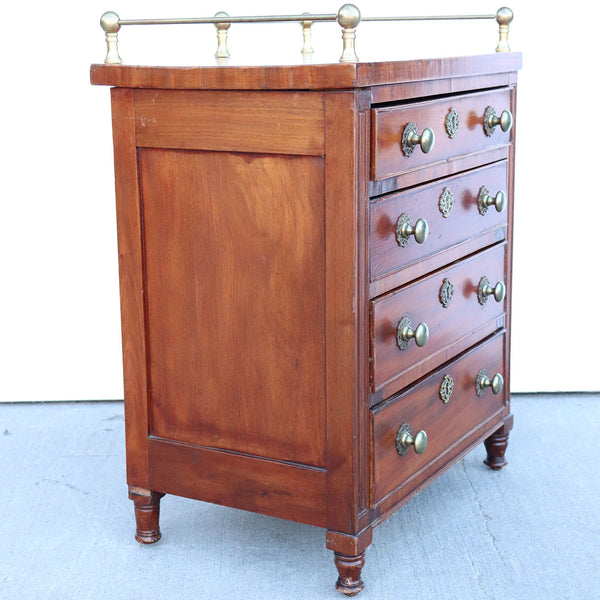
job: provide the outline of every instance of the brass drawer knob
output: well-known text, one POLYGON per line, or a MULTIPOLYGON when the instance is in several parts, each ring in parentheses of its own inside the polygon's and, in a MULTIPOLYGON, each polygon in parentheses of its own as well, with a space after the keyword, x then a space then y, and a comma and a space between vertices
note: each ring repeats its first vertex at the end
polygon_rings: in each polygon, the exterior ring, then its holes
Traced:
POLYGON ((498 191, 495 197, 490 196, 488 187, 484 186, 480 189, 478 201, 478 208, 481 215, 485 215, 489 206, 494 206, 497 212, 500 213, 504 211, 506 206, 506 196, 504 192, 498 191))
POLYGON ((504 300, 506 293, 506 285, 502 282, 497 282, 495 286, 491 287, 490 283, 487 277, 483 276, 480 281, 478 292, 478 300, 481 305, 485 304, 489 296, 493 295, 495 301, 499 303, 504 300))
POLYGON ((418 431, 413 437, 411 429, 409 424, 405 423, 399 429, 396 440, 396 448, 399 455, 404 456, 412 445, 414 448, 416 454, 423 454, 426 450, 428 441, 426 432, 422 430, 418 431))
POLYGON ((410 236, 414 236, 415 241, 420 244, 424 243, 427 238, 429 233, 427 220, 420 218, 416 221, 414 226, 410 223, 410 218, 406 213, 402 213, 398 219, 396 226, 396 239, 399 246, 404 247, 409 243, 410 236))
POLYGON ((496 373, 490 381, 488 374, 486 369, 481 369, 477 375, 476 386, 477 395, 480 396, 485 392, 486 388, 491 388, 493 394, 496 395, 500 394, 503 389, 504 384, 504 380, 501 374, 496 373))
POLYGON ((400 350, 406 350, 411 339, 414 339, 417 346, 422 348, 426 344, 429 338, 429 329, 425 322, 420 322, 414 330, 409 317, 403 317, 398 324, 397 333, 397 344, 400 350))
POLYGON ((435 136, 433 131, 429 128, 424 129, 420 135, 415 124, 416 123, 408 123, 405 127, 403 131, 401 144, 403 152, 407 157, 411 155, 416 146, 420 146, 423 153, 428 153, 433 149, 435 142, 435 136))
POLYGON ((493 133, 496 126, 500 125, 501 130, 504 132, 508 132, 511 128, 513 124, 513 116, 509 110, 503 110, 500 116, 497 115, 493 107, 489 106, 485 109, 483 126, 486 136, 490 137, 493 133))

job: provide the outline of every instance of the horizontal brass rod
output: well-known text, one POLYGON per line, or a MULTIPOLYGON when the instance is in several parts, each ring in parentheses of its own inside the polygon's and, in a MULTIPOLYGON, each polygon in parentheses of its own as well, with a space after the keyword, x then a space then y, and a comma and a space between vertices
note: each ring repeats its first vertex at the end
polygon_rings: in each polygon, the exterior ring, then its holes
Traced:
POLYGON ((302 22, 306 21, 335 22, 337 19, 337 14, 307 14, 303 15, 285 15, 263 16, 223 17, 215 17, 193 18, 140 19, 126 20, 119 19, 118 23, 122 26, 127 25, 148 25, 171 24, 190 24, 251 23, 286 22, 302 22))
POLYGON ((432 20, 464 20, 487 19, 495 19, 497 14, 485 14, 483 15, 451 15, 429 16, 406 16, 384 17, 362 17, 360 21, 409 21, 432 20))
MULTIPOLYGON (((289 22, 302 22, 306 21, 319 22, 336 22, 338 14, 305 14, 303 15, 276 15, 229 17, 172 18, 152 19, 119 19, 118 23, 120 26, 131 25, 191 24, 250 23, 289 22)), ((433 20, 463 20, 486 19, 495 19, 497 14, 485 14, 481 15, 462 15, 416 16, 370 17, 362 17, 361 21, 365 22, 388 21, 410 21, 433 20)))

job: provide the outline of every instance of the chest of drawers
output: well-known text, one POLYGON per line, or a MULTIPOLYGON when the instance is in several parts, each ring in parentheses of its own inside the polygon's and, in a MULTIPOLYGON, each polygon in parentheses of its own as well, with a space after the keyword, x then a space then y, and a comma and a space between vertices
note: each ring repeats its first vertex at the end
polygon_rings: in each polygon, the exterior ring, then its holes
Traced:
POLYGON ((520 54, 506 53, 455 59, 282 67, 172 68, 93 65, 92 83, 112 86, 112 98, 124 362, 128 485, 137 520, 137 540, 157 542, 160 497, 170 493, 324 527, 339 574, 337 589, 351 596, 362 589, 361 570, 374 527, 479 443, 486 442, 489 467, 500 470, 512 422, 508 395, 516 74, 521 62, 520 54))

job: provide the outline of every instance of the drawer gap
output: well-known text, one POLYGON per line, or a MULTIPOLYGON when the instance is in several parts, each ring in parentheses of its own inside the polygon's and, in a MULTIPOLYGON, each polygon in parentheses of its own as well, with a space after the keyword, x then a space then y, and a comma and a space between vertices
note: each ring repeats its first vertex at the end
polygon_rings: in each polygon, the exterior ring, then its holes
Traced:
MULTIPOLYGON (((487 167, 507 161, 505 157, 479 165, 458 170, 450 175, 444 175, 425 180, 414 184, 384 192, 383 193, 371 195, 369 199, 370 204, 396 193, 399 191, 410 191, 421 186, 431 184, 469 173, 487 167)), ((372 181, 372 183, 379 183, 381 182, 376 182, 372 181)), ((387 180, 379 180, 383 182, 387 180)))
POLYGON ((494 86, 482 88, 479 88, 470 92, 461 91, 446 93, 424 96, 414 97, 402 100, 388 101, 387 102, 373 103, 371 108, 382 108, 398 106, 412 104, 420 102, 447 98, 451 98, 459 96, 466 96, 483 92, 505 89, 512 87, 505 85, 501 85, 499 86, 494 86))
POLYGON ((482 339, 460 353, 454 356, 432 371, 427 373, 392 395, 382 400, 380 398, 380 394, 376 393, 371 395, 371 404, 370 408, 373 414, 376 414, 383 410, 390 405, 397 401, 400 396, 408 393, 426 379, 437 373, 440 373, 447 369, 450 364, 460 360, 480 346, 486 343, 496 337, 501 336, 506 333, 506 329, 503 327, 482 339))
MULTIPOLYGON (((420 276, 408 279, 393 289, 372 297, 369 299, 372 301, 378 300, 383 297, 394 294, 406 286, 418 283, 420 280, 428 278, 440 272, 448 269, 463 261, 475 256, 480 253, 495 247, 503 245, 507 243, 507 239, 504 239, 476 250, 470 253, 462 255, 457 259, 448 263, 447 263, 440 267, 420 276)), ((395 272, 387 273, 380 279, 382 279, 394 273, 395 272)))

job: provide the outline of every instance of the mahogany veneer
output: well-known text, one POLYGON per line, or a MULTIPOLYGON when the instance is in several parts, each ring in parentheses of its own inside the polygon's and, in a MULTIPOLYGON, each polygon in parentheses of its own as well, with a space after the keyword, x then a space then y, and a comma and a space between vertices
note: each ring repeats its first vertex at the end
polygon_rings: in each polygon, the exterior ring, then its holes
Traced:
POLYGON ((147 544, 159 540, 159 497, 171 493, 325 527, 327 547, 334 551, 338 590, 352 596, 364 587, 360 574, 375 526, 476 445, 485 440, 491 469, 501 469, 512 421, 509 408, 509 371, 514 129, 485 136, 482 117, 487 106, 515 113, 516 73, 522 59, 517 53, 451 59, 284 67, 211 67, 177 68, 92 65, 92 83, 113 86, 112 97, 123 343, 128 484, 137 519, 137 539, 147 544), (426 155, 418 148, 408 157, 401 150, 402 131, 409 122, 433 129, 437 145, 426 155), (429 237, 419 244, 411 237, 403 248, 397 241, 397 221, 402 213, 429 221, 429 237), (405 315, 428 326, 429 338, 421 348, 411 339, 402 350, 397 326, 405 315), (505 210, 479 213, 478 196, 482 185, 508 196, 505 210), (478 301, 481 277, 506 284, 507 296, 478 301), (443 121, 451 107, 459 113, 459 130, 452 139, 443 121), (440 196, 447 187, 455 197, 450 214, 440 214, 440 196), (421 455, 397 432, 409 424, 421 455), (440 289, 447 280, 453 285, 449 304, 440 289))

